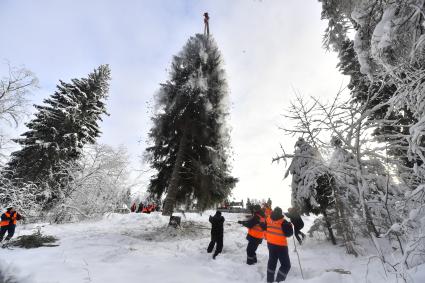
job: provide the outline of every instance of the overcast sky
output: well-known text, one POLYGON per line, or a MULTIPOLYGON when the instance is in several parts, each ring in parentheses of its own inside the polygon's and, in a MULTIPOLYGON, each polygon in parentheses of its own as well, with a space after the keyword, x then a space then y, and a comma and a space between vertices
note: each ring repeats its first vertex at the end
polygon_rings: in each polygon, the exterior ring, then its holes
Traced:
MULTIPOLYGON (((190 36, 203 31, 203 12, 210 12, 210 29, 222 53, 230 87, 232 143, 234 149, 233 174, 240 179, 233 195, 237 199, 271 197, 275 205, 281 205, 285 210, 290 204, 290 178, 283 180, 285 169, 284 164, 271 164, 271 158, 280 152, 280 142, 288 152, 293 152, 294 138, 286 136, 277 127, 289 123, 281 116, 294 96, 293 88, 306 96, 332 97, 346 80, 336 69, 337 59, 335 54, 326 52, 322 47, 322 37, 326 24, 320 20, 321 5, 315 0, 120 0, 0 0, 0 61, 8 60, 14 65, 27 67, 39 77, 41 87, 31 98, 34 103, 39 103, 53 92, 59 79, 66 81, 75 77, 84 77, 100 64, 110 64, 112 71, 110 97, 107 105, 110 116, 105 118, 102 127, 103 133, 100 142, 116 146, 121 144, 127 147, 131 155, 133 167, 140 167, 140 157, 146 145, 146 138, 150 125, 151 105, 159 84, 168 78, 167 72, 173 55, 179 52, 190 36)), ((14 129, 15 136, 21 133, 23 128, 14 129)), ((4 64, 0 64, 0 75, 4 74, 4 64)))

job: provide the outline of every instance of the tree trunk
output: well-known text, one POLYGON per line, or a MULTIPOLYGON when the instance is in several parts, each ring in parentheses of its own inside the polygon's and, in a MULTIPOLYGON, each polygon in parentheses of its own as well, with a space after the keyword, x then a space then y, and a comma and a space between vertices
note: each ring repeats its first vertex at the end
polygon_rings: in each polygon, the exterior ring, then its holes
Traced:
POLYGON ((342 201, 341 202, 341 197, 339 192, 338 189, 334 189, 335 200, 335 204, 338 218, 338 225, 342 235, 343 235, 345 247, 348 254, 353 254, 356 258, 358 255, 354 247, 354 240, 353 233, 352 224, 346 212, 345 207, 342 201))
POLYGON ((328 218, 327 214, 325 210, 323 210, 322 214, 323 214, 326 225, 329 233, 330 239, 334 246, 335 245, 337 244, 336 241, 331 224, 328 218))
POLYGON ((185 129, 181 138, 177 154, 176 159, 171 177, 167 195, 164 201, 164 206, 163 210, 162 215, 167 216, 171 216, 173 212, 178 192, 178 187, 180 179, 180 173, 185 151, 187 146, 187 138, 186 129, 185 129))
POLYGON ((356 135, 355 140, 356 157, 355 162, 356 160, 356 167, 357 187, 359 196, 359 200, 361 204, 366 225, 369 233, 373 233, 377 237, 379 237, 379 234, 373 222, 373 220, 369 210, 369 208, 366 202, 365 194, 367 181, 365 179, 363 175, 363 167, 361 158, 360 139, 360 135, 361 127, 362 123, 358 123, 356 135))
MULTIPOLYGON (((389 209, 388 206, 389 185, 389 180, 390 176, 388 170, 387 172, 387 179, 386 186, 385 203, 385 208, 387 212, 388 218, 389 221, 391 226, 394 224, 392 220, 391 214, 389 209)), ((396 232, 395 236, 398 242, 400 249, 401 252, 404 256, 404 250, 399 236, 396 232)), ((407 267, 407 263, 406 261, 406 265, 407 267)), ((388 165, 388 160, 387 163, 388 165)))

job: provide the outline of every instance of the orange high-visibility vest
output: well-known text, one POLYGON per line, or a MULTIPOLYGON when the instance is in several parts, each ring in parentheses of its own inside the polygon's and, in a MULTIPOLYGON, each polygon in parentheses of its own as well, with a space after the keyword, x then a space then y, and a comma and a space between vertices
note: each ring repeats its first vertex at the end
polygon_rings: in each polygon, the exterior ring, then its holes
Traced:
POLYGON ((17 212, 16 212, 11 216, 9 212, 5 212, 4 215, 5 215, 7 219, 3 221, 0 222, 0 227, 7 226, 9 226, 10 223, 10 219, 13 219, 12 224, 15 225, 17 224, 17 212))
POLYGON ((287 240, 285 235, 283 231, 282 230, 282 224, 285 220, 283 218, 276 221, 273 221, 269 216, 266 220, 267 227, 266 234, 267 238, 267 242, 274 245, 283 246, 287 246, 287 240))
POLYGON ((270 216, 272 213, 272 209, 268 207, 266 207, 265 210, 265 214, 266 218, 270 216))
MULTIPOLYGON (((264 210, 264 212, 266 219, 271 216, 272 212, 272 209, 267 206, 266 206, 264 210)), ((267 239, 267 233, 264 233, 264 239, 268 240, 267 239)))
MULTIPOLYGON (((264 236, 264 231, 261 227, 260 224, 256 224, 251 228, 248 229, 248 234, 253 237, 255 238, 262 239, 264 236)), ((260 216, 260 222, 265 222, 265 218, 264 218, 260 216)))

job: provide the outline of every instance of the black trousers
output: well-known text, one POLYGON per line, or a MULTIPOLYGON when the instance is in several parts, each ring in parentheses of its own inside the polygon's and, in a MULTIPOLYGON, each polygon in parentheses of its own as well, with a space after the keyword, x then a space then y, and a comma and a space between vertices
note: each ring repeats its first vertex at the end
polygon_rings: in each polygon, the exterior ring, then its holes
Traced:
POLYGON ((288 273, 291 267, 288 251, 288 246, 279 246, 271 244, 268 244, 269 253, 269 257, 267 269, 267 282, 274 282, 274 281, 280 282, 285 280, 288 273), (281 265, 279 269, 275 280, 275 273, 277 265, 278 259, 281 265))
POLYGON ((305 234, 300 231, 301 230, 295 229, 294 229, 295 231, 294 232, 295 236, 301 246, 302 243, 302 241, 305 237, 305 234), (300 234, 302 236, 302 240, 300 236, 300 234))
POLYGON ((248 244, 246 249, 247 255, 247 264, 250 265, 257 263, 257 260, 256 251, 258 247, 262 242, 262 239, 255 238, 249 235, 247 236, 248 244))
POLYGON ((223 235, 211 235, 211 240, 208 246, 207 251, 209 253, 211 253, 214 248, 215 245, 217 244, 213 257, 215 258, 218 254, 222 252, 223 246, 223 235))
POLYGON ((7 225, 9 226, 4 226, 0 227, 0 243, 3 240, 4 236, 6 233, 7 232, 8 234, 5 240, 10 240, 13 236, 15 232, 15 229, 16 225, 7 225))

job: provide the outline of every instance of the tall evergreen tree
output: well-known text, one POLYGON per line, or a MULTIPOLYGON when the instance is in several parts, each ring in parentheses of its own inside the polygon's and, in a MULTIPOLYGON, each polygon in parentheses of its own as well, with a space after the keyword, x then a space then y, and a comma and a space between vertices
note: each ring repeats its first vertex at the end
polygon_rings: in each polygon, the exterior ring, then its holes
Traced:
POLYGON ((152 168, 158 172, 150 180, 149 192, 158 198, 167 193, 164 203, 163 215, 171 215, 176 204, 189 202, 196 203, 197 208, 202 210, 226 199, 229 195, 237 180, 230 175, 229 159, 230 153, 230 143, 229 130, 225 123, 228 115, 227 97, 228 93, 221 56, 217 46, 212 37, 198 34, 189 39, 181 52, 173 58, 169 80, 162 85, 157 96, 158 111, 152 119, 154 125, 149 134, 153 145, 147 149, 147 156, 152 168))
POLYGON ((23 148, 12 153, 11 159, 6 166, 4 174, 16 184, 31 183, 38 185, 45 205, 49 207, 62 197, 67 176, 62 175, 63 166, 78 159, 82 152, 84 145, 94 143, 101 132, 98 125, 102 114, 106 114, 105 103, 108 92, 110 76, 110 70, 108 65, 102 65, 86 78, 71 80, 71 83, 60 82, 55 93, 49 98, 44 100, 44 105, 35 105, 37 112, 34 119, 25 125, 30 129, 21 135, 21 138, 14 140, 23 148))

